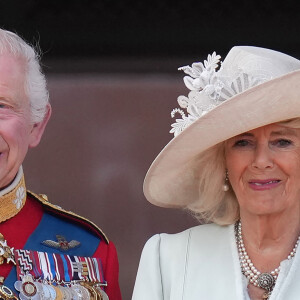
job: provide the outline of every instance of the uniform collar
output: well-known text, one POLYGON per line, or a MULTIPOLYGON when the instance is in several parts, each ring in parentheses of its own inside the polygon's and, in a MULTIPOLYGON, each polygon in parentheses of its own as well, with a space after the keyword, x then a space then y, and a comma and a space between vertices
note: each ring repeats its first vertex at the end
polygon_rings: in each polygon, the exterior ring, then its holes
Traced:
POLYGON ((0 191, 0 223, 15 216, 22 208, 26 201, 26 189, 23 170, 21 166, 15 178, 11 184, 4 189, 0 191))

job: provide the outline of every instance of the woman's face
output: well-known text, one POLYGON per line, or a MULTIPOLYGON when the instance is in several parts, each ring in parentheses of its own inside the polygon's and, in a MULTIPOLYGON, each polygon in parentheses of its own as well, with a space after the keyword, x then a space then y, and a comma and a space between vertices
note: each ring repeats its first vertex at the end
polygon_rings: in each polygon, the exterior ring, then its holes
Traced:
POLYGON ((282 212, 287 209, 299 209, 300 189, 300 129, 289 128, 278 124, 271 124, 239 135, 228 140, 225 144, 225 156, 229 179, 240 206, 241 213, 246 212, 257 215, 275 214, 282 212))

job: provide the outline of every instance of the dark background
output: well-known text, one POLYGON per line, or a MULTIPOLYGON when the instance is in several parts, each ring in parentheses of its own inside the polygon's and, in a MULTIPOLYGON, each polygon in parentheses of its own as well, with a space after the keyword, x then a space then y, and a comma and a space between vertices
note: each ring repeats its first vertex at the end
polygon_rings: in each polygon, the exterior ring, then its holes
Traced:
POLYGON ((215 50, 221 54, 226 54, 233 45, 253 45, 267 47, 297 55, 300 46, 299 27, 299 2, 290 0, 282 1, 267 0, 263 1, 219 1, 215 0, 205 1, 161 1, 157 0, 147 1, 75 0, 54 1, 36 0, 19 1, 15 0, 0 0, 0 25, 10 30, 16 31, 31 42, 38 41, 46 59, 55 59, 104 58, 108 59, 123 58, 138 60, 157 58, 171 59, 181 57, 199 58, 215 50))
POLYGON ((140 255, 143 245, 150 236, 159 232, 175 233, 198 223, 184 211, 159 208, 148 203, 143 196, 142 185, 145 174, 154 158, 172 137, 169 133, 171 122, 170 111, 177 106, 176 97, 187 92, 182 80, 183 74, 176 69, 197 60, 203 61, 214 50, 224 58, 233 45, 254 45, 281 51, 300 58, 299 5, 296 1, 223 1, 148 1, 74 0, 52 1, 32 0, 26 1, 0 0, 0 27, 16 32, 33 44, 40 44, 43 68, 47 76, 53 113, 40 146, 30 151, 24 163, 27 185, 34 192, 47 194, 50 201, 84 216, 99 225, 117 247, 120 265, 120 284, 124 300, 130 299, 140 255))

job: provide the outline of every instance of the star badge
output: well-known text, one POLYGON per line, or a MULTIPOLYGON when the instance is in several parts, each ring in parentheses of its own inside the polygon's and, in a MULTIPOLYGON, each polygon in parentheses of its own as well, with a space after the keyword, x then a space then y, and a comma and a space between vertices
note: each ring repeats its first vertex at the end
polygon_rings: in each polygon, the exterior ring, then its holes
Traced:
POLYGON ((14 253, 13 255, 14 248, 12 248, 7 245, 7 241, 6 241, 1 233, 0 234, 0 264, 3 264, 5 261, 6 259, 6 263, 10 263, 11 261, 15 266, 16 264, 14 257, 14 253))
POLYGON ((45 240, 40 243, 46 246, 53 248, 63 250, 61 251, 66 251, 73 248, 78 247, 80 244, 80 242, 75 240, 72 240, 68 242, 64 236, 60 235, 56 235, 56 237, 57 241, 49 240, 45 240))

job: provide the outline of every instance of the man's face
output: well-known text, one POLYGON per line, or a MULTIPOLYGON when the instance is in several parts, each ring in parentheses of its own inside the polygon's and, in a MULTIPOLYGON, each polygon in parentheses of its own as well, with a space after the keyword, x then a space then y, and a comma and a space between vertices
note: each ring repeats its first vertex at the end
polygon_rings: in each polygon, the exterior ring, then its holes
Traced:
POLYGON ((25 72, 23 62, 19 59, 9 54, 2 54, 0 57, 0 189, 10 184, 14 178, 27 153, 29 147, 34 146, 38 143, 36 131, 36 125, 31 122, 30 104, 28 98, 25 94, 24 87, 25 72))

